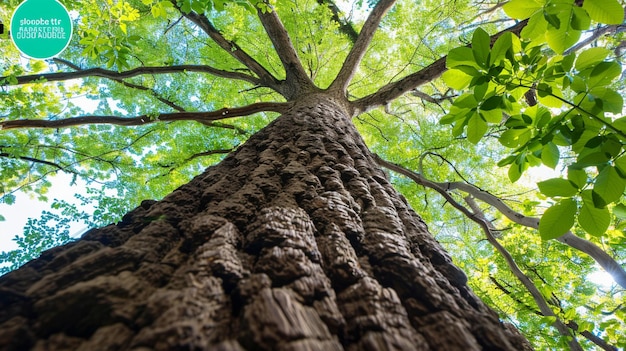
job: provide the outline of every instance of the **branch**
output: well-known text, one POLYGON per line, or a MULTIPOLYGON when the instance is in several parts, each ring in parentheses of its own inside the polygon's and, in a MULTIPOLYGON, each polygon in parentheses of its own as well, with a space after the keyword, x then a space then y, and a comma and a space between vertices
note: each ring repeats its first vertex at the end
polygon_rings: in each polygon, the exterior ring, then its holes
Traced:
MULTIPOLYGON (((161 96, 156 90, 140 85, 124 81, 123 79, 111 78, 113 80, 127 87, 139 90, 146 91, 150 92, 156 99, 175 110, 181 112, 186 110, 172 101, 161 96)), ((52 59, 55 63, 65 65, 77 71, 82 71, 82 68, 75 64, 67 60, 56 58, 52 59)))
MULTIPOLYGON (((11 190, 0 196, 0 200, 8 194, 14 194, 20 191, 26 191, 25 189, 46 178, 49 174, 53 174, 59 170, 85 179, 89 182, 94 182, 100 184, 104 184, 96 178, 97 174, 90 176, 80 173, 71 167, 79 166, 85 162, 91 160, 98 162, 108 163, 113 169, 117 169, 114 162, 103 158, 105 155, 126 150, 143 138, 152 133, 152 131, 147 131, 140 135, 128 145, 120 149, 107 151, 96 155, 90 155, 78 150, 64 147, 43 145, 36 145, 37 151, 41 148, 46 148, 59 149, 80 156, 84 156, 84 158, 72 162, 65 165, 58 164, 53 162, 26 156, 16 156, 6 153, 0 154, 3 157, 15 158, 34 163, 52 166, 54 170, 43 172, 36 179, 25 182, 20 182, 19 186, 11 190)), ((29 167, 28 175, 23 173, 23 177, 27 177, 31 179, 30 171, 33 167, 29 167)), ((81 169, 85 169, 85 167, 78 167, 81 169)))
POLYGON ((247 135, 250 133, 249 132, 242 128, 237 126, 225 123, 210 121, 198 121, 208 127, 228 129, 236 131, 238 135, 247 135))
POLYGON ((195 159, 201 157, 209 156, 217 154, 227 154, 233 151, 236 147, 229 149, 219 149, 196 153, 190 156, 183 161, 183 163, 186 163, 195 159))
MULTIPOLYGON (((573 321, 569 321, 566 326, 576 332, 578 332, 584 337, 606 351, 618 351, 616 347, 611 345, 601 338, 586 330, 581 332, 579 330, 579 325, 573 321)), ((539 316, 543 317, 544 315, 539 311, 535 310, 522 301, 518 298, 514 296, 512 292, 507 289, 498 281, 492 276, 488 277, 496 287, 519 305, 523 306, 531 312, 539 316)))
POLYGON ((595 344, 602 349, 606 351, 618 351, 617 347, 610 344, 601 338, 589 331, 585 330, 581 332, 579 331, 579 327, 577 323, 573 321, 570 321, 566 324, 569 328, 580 333, 584 337, 588 340, 595 344))
POLYGON ((115 79, 115 81, 125 86, 130 88, 149 92, 156 99, 166 105, 179 112, 187 111, 183 107, 170 100, 163 97, 155 90, 141 85, 130 83, 120 79, 115 79))
POLYGON ((571 53, 579 50, 593 42, 599 39, 599 37, 608 33, 615 33, 626 30, 626 26, 622 24, 623 25, 609 25, 596 28, 592 31, 590 36, 582 40, 576 44, 565 51, 562 55, 567 55, 571 53))
POLYGON ((179 168, 191 161, 197 158, 202 157, 219 154, 227 154, 234 150, 237 147, 234 147, 230 149, 222 149, 212 150, 194 154, 188 157, 184 160, 177 164, 159 165, 164 168, 170 168, 167 172, 161 174, 145 182, 147 183, 159 177, 164 177, 170 174, 178 168, 179 168))
MULTIPOLYGON (((616 283, 626 289, 626 271, 614 259, 598 246, 591 242, 575 235, 570 231, 555 239, 590 256, 604 269, 612 276, 616 283)), ((460 182, 452 182, 448 183, 448 189, 459 189, 492 206, 510 220, 518 224, 534 229, 538 229, 539 225, 539 219, 537 218, 526 216, 513 210, 500 199, 494 195, 479 189, 469 184, 460 182)))
MULTIPOLYGON (((488 240, 505 260, 510 270, 529 292, 532 296, 540 310, 546 316, 550 316, 555 318, 554 325, 561 335, 568 337, 572 336, 567 327, 556 315, 549 306, 541 293, 531 280, 521 271, 510 254, 497 240, 493 234, 495 230, 492 225, 479 210, 471 197, 465 197, 465 200, 473 211, 471 211, 456 201, 448 191, 448 189, 440 186, 438 183, 428 180, 421 176, 402 167, 386 161, 375 155, 374 156, 377 162, 382 166, 398 173, 406 176, 413 180, 417 183, 428 187, 436 191, 442 196, 454 207, 480 226, 483 230, 488 240)), ((568 342, 571 350, 580 351, 584 351, 573 336, 568 342)))
MULTIPOLYGON (((370 110, 376 107, 384 105, 389 102, 414 89, 437 78, 447 70, 446 65, 446 60, 447 56, 444 56, 419 71, 409 75, 395 82, 390 83, 382 87, 376 92, 353 102, 353 114, 356 115, 370 110)), ((503 34, 507 32, 511 32, 518 35, 527 23, 526 19, 509 28, 490 37, 492 43, 503 34)))
POLYGON ((345 60, 337 76, 330 86, 328 90, 339 90, 345 95, 348 86, 357 70, 360 63, 383 17, 386 13, 394 4, 396 0, 380 0, 369 15, 364 24, 354 45, 345 60))
MULTIPOLYGON (((539 219, 527 216, 515 211, 505 204, 501 199, 494 195, 465 182, 451 182, 439 183, 430 181, 426 179, 420 174, 411 171, 398 165, 389 162, 377 157, 377 162, 384 167, 391 169, 410 178, 417 183, 432 188, 431 185, 447 190, 460 190, 492 206, 510 220, 516 223, 529 228, 538 229, 539 225, 539 219)), ((611 275, 617 284, 626 289, 626 272, 617 261, 595 244, 589 241, 579 237, 569 231, 556 239, 556 240, 582 252, 593 258, 605 271, 611 275)))
POLYGON ((165 74, 185 72, 191 72, 208 73, 219 77, 246 81, 256 85, 262 84, 260 80, 254 77, 241 73, 221 70, 205 65, 189 65, 167 66, 143 67, 139 67, 126 71, 120 72, 99 68, 81 69, 73 65, 78 71, 72 72, 63 72, 40 74, 20 76, 16 77, 18 83, 14 84, 9 84, 7 77, 0 77, 0 85, 17 85, 32 83, 36 81, 44 79, 48 82, 59 81, 64 81, 72 79, 90 77, 99 77, 117 80, 148 74, 165 74))
POLYGON ((292 104, 285 103, 278 103, 262 102, 236 108, 224 108, 219 110, 207 112, 183 112, 167 113, 152 115, 147 114, 135 117, 105 116, 85 116, 56 120, 36 120, 28 119, 0 122, 0 130, 14 129, 19 128, 64 128, 81 125, 92 124, 110 124, 124 126, 135 126, 144 125, 157 122, 176 121, 196 121, 202 123, 229 118, 245 116, 260 112, 271 111, 281 113, 286 112, 292 104))
MULTIPOLYGON (((201 29, 220 47, 234 58, 244 65, 258 76, 262 85, 273 89, 278 92, 281 91, 279 81, 264 67, 240 48, 237 44, 226 39, 212 24, 205 15, 201 15, 193 12, 183 15, 193 23, 197 25, 201 29)), ((176 6, 175 0, 174 5, 176 6)))
MULTIPOLYGON (((148 88, 144 86, 131 83, 125 81, 121 79, 117 79, 111 78, 115 81, 127 87, 149 92, 159 101, 179 112, 185 112, 186 109, 172 101, 168 99, 161 96, 156 90, 148 88)), ((228 124, 212 122, 200 122, 208 126, 220 128, 231 129, 236 130, 240 134, 246 134, 247 132, 240 128, 228 124)), ((56 58, 52 60, 58 64, 62 64, 76 70, 82 70, 80 67, 67 60, 56 58)), ((249 77, 256 81, 258 80, 253 77, 249 77)))
POLYGON ((286 73, 286 83, 290 88, 288 100, 292 99, 300 95, 301 93, 311 91, 314 86, 303 67, 287 31, 274 9, 265 12, 257 8, 258 16, 273 45, 275 50, 279 57, 286 73))
POLYGON ((49 161, 26 156, 15 156, 8 153, 0 153, 0 157, 14 158, 22 160, 31 162, 50 166, 64 172, 72 174, 78 174, 73 171, 66 169, 66 167, 62 166, 59 164, 49 161))
MULTIPOLYGON (((468 211, 463 207, 463 213, 475 222, 481 226, 488 240, 506 261, 509 268, 519 281, 523 284, 526 289, 532 296, 539 309, 544 316, 548 316, 556 318, 554 325, 561 335, 572 338, 568 342, 571 350, 577 350, 584 351, 574 336, 569 332, 568 328, 552 310, 543 296, 537 287, 521 270, 517 265, 509 252, 501 245, 493 234, 496 230, 493 225, 485 216, 471 196, 466 196, 464 199, 473 212, 468 211)), ((454 206, 458 209, 460 207, 454 206)))
POLYGON ((341 10, 337 6, 332 0, 318 0, 318 4, 325 5, 331 10, 332 14, 332 18, 339 26, 339 30, 348 36, 351 42, 354 44, 358 38, 359 35, 352 25, 352 24, 344 20, 340 16, 341 10))

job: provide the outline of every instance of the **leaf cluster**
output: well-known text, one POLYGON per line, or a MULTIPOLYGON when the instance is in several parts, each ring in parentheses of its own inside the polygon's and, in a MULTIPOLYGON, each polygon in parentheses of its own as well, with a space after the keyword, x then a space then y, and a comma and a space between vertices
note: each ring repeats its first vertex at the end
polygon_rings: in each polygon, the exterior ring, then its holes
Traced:
POLYGON ((473 33, 471 47, 459 47, 451 50, 447 58, 448 71, 444 75, 443 80, 453 88, 467 91, 455 100, 448 114, 439 121, 443 124, 452 124, 452 135, 459 136, 464 132, 470 142, 478 143, 493 127, 500 143, 513 151, 499 162, 499 166, 508 166, 509 179, 515 183, 529 167, 544 165, 553 169, 560 165, 568 169, 567 178, 556 178, 539 183, 539 192, 555 200, 553 205, 545 212, 540 223, 540 233, 544 239, 556 238, 570 230, 576 221, 587 233, 597 236, 603 235, 610 226, 612 209, 616 205, 621 208, 620 200, 626 185, 625 151, 626 133, 623 118, 616 117, 622 113, 623 98, 613 85, 622 72, 620 63, 610 59, 611 51, 606 48, 596 47, 563 55, 547 55, 548 51, 564 52, 564 47, 555 46, 554 42, 567 43, 567 48, 579 40, 577 35, 572 43, 560 37, 553 39, 564 27, 569 34, 573 25, 578 31, 589 28, 590 19, 614 23, 622 20, 624 14, 607 13, 616 5, 607 0, 600 5, 594 1, 585 1, 582 8, 570 1, 548 1, 544 3, 516 1, 508 2, 504 9, 512 17, 521 18, 530 17, 529 24, 522 32, 521 38, 506 32, 491 45, 489 35, 480 28, 473 33), (552 30, 542 30, 543 37, 538 36, 535 28, 541 20, 552 30))

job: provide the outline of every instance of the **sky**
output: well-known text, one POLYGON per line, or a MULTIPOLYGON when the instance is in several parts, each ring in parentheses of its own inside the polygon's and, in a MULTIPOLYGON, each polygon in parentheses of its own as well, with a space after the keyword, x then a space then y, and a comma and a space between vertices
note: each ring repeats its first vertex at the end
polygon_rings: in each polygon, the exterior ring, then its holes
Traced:
MULTIPOLYGON (((20 192, 15 194, 17 199, 13 205, 0 204, 0 213, 6 220, 0 223, 0 251, 7 251, 17 248, 16 244, 12 239, 17 235, 22 235, 24 226, 29 218, 36 218, 40 216, 42 211, 50 209, 50 202, 39 201, 34 197, 20 192)), ((58 174, 51 179, 52 184, 50 191, 47 195, 50 201, 54 199, 64 200, 74 204, 79 202, 74 198, 74 194, 82 192, 81 182, 77 180, 75 185, 70 186, 71 180, 71 176, 64 174, 58 174)), ((84 224, 74 223, 69 231, 74 238, 78 236, 88 229, 84 224)))

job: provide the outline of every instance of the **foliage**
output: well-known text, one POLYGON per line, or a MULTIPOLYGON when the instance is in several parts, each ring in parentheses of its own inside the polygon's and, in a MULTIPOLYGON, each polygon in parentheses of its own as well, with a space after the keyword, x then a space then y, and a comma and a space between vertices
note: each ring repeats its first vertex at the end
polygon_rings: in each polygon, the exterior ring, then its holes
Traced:
MULTIPOLYGON (((351 101, 358 101, 423 70, 445 56, 447 71, 402 95, 354 117, 354 121, 368 145, 377 154, 435 181, 461 181, 492 192, 525 217, 542 215, 538 235, 489 208, 483 210, 498 228, 497 238, 550 303, 556 316, 545 316, 475 224, 452 207, 442 196, 392 172, 389 176, 468 275, 473 289, 508 320, 522 329, 538 349, 561 349, 569 339, 550 327, 557 318, 569 323, 579 339, 585 330, 620 348, 626 346, 623 288, 594 286, 587 278, 598 271, 592 259, 555 240, 568 231, 591 240, 619 260, 624 260, 626 207, 622 197, 626 184, 626 118, 622 115, 624 88, 622 78, 623 6, 614 0, 538 0, 489 3, 469 1, 399 1, 380 23, 346 92, 351 101), (538 193, 529 188, 528 170, 541 164, 561 175, 537 182, 538 193), (494 40, 490 34, 528 18, 522 33, 505 32, 494 40)), ((356 15, 374 10, 379 2, 367 1, 345 5, 346 13, 336 12, 331 1, 301 0, 254 1, 194 0, 76 0, 63 3, 73 13, 76 30, 69 48, 56 59, 41 61, 23 59, 9 41, 0 39, 0 102, 0 201, 11 206, 18 191, 47 202, 54 174, 63 173, 85 189, 72 200, 52 199, 51 210, 28 222, 22 235, 16 236, 17 250, 0 253, 3 272, 17 267, 46 249, 69 240, 69 222, 79 222, 91 227, 115 222, 144 199, 160 198, 220 159, 277 116, 276 109, 219 119, 163 120, 165 115, 229 110, 261 103, 283 103, 288 99, 278 84, 288 79, 283 56, 268 48, 277 47, 259 19, 274 12, 282 21, 307 76, 321 90, 331 86, 366 19, 356 15), (65 128, 6 127, 23 120, 60 121, 79 116, 88 122, 65 128), (143 124, 128 126, 96 123, 99 117, 146 118, 143 124)), ((7 26, 18 0, 0 3, 0 20, 7 26)))
POLYGON ((614 1, 585 2, 586 6, 578 7, 572 2, 548 2, 541 4, 531 2, 511 1, 503 9, 513 17, 531 19, 522 32, 522 40, 512 33, 506 33, 498 38, 490 49, 490 36, 479 27, 473 34, 471 47, 459 47, 451 50, 447 58, 448 71, 444 78, 449 85, 457 89, 470 89, 454 101, 449 114, 442 118, 441 123, 453 125, 453 135, 460 135, 465 131, 468 141, 478 143, 487 132, 490 124, 500 126, 499 143, 512 150, 511 154, 499 162, 500 166, 509 165, 508 176, 515 183, 529 166, 544 165, 555 169, 559 163, 561 152, 569 152, 573 160, 561 164, 568 167, 567 178, 555 178, 538 183, 540 193, 555 200, 554 205, 544 213, 539 231, 544 239, 556 238, 570 230, 577 218, 580 226, 589 234, 600 236, 609 228, 612 207, 620 201, 626 185, 626 160, 623 147, 626 137, 622 119, 613 117, 622 112, 623 98, 612 85, 622 72, 620 63, 606 59, 612 53, 608 48, 595 47, 562 56, 563 51, 577 42, 581 31, 590 28, 590 19, 603 20, 609 23, 621 23, 623 15, 615 14, 614 7, 622 8, 614 1), (531 96, 523 106, 522 96, 531 96), (572 40, 563 37, 564 33, 573 35, 572 40), (558 55, 545 54, 553 49, 558 55))

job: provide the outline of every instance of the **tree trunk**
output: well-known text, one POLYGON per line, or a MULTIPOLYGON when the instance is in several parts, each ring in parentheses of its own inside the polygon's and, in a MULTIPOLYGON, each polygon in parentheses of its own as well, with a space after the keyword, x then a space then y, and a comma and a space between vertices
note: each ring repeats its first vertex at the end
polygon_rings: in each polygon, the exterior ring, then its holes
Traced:
POLYGON ((159 201, 145 201, 116 225, 90 230, 78 241, 44 252, 40 258, 0 278, 0 350, 77 350, 425 350, 530 350, 527 341, 514 329, 501 323, 496 315, 467 288, 465 275, 456 267, 419 218, 390 184, 379 168, 342 107, 327 96, 319 95, 306 99, 258 133, 225 160, 159 201))

